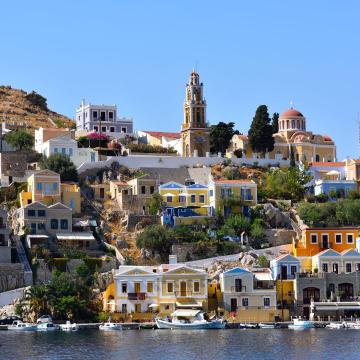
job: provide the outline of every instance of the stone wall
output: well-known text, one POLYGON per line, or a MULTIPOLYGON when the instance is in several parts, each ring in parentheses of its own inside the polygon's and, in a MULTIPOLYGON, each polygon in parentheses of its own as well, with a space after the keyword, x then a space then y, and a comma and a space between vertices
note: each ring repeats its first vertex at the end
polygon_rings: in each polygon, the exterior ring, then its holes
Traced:
POLYGON ((268 243, 269 243, 271 247, 276 246, 284 245, 287 244, 291 244, 294 237, 295 238, 297 233, 293 230, 285 229, 266 229, 265 232, 266 239, 268 243))
MULTIPOLYGON (((173 245, 172 246, 172 255, 176 255, 177 257, 178 262, 184 262, 194 260, 198 260, 204 258, 203 254, 198 254, 197 251, 197 245, 195 244, 187 243, 189 244, 173 245)), ((215 257, 217 254, 217 250, 216 246, 208 246, 207 249, 207 253, 205 257, 215 257)))
POLYGON ((2 263, 0 266, 0 292, 2 292, 20 288, 25 286, 24 273, 24 268, 22 264, 18 263, 12 263, 6 264, 2 263))

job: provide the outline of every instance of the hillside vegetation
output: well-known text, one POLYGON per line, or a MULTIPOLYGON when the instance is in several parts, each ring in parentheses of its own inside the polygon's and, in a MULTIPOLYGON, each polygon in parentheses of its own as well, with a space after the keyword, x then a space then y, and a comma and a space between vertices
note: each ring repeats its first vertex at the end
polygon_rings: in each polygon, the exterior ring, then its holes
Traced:
POLYGON ((47 105, 47 99, 41 95, 33 91, 29 93, 20 89, 14 89, 9 86, 0 86, 0 122, 6 122, 7 127, 11 129, 20 127, 30 129, 28 130, 33 131, 37 128, 42 127, 73 127, 74 123, 71 119, 63 115, 57 113, 49 109, 47 105))

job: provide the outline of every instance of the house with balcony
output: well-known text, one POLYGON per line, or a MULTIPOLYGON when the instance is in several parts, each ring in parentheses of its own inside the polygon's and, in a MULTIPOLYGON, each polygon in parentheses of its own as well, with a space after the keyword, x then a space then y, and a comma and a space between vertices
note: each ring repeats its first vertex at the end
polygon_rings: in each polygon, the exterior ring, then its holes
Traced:
POLYGON ((126 314, 150 313, 155 311, 163 314, 170 313, 179 308, 195 308, 207 310, 208 293, 207 282, 208 276, 206 271, 193 268, 184 264, 176 263, 176 256, 169 264, 163 264, 159 266, 129 266, 121 265, 119 269, 114 271, 114 283, 110 285, 108 289, 104 294, 104 310, 126 314))
POLYGON ((231 313, 233 318, 235 318, 239 321, 257 322, 264 321, 274 321, 281 318, 284 320, 288 318, 288 311, 282 312, 277 309, 276 287, 270 269, 254 269, 251 271, 244 268, 237 267, 226 271, 220 274, 220 286, 223 298, 223 307, 225 311, 231 313))
POLYGON ((249 208, 257 204, 257 184, 252 180, 224 180, 211 180, 209 183, 209 204, 212 209, 214 215, 217 210, 225 217, 235 214, 241 214, 245 216, 249 216, 249 208))
POLYGON ((19 194, 20 200, 20 206, 23 207, 34 202, 40 201, 44 204, 49 205, 61 202, 68 207, 73 210, 74 214, 77 214, 81 212, 81 204, 80 189, 77 184, 67 183, 60 183, 60 175, 50 170, 45 169, 37 172, 31 175, 27 178, 27 191, 23 191, 19 194))
POLYGON ((88 133, 102 133, 114 139, 122 138, 129 134, 133 133, 133 118, 118 118, 117 105, 103 105, 105 104, 97 105, 88 103, 87 105, 83 100, 76 112, 76 123, 77 135, 85 135, 88 133))

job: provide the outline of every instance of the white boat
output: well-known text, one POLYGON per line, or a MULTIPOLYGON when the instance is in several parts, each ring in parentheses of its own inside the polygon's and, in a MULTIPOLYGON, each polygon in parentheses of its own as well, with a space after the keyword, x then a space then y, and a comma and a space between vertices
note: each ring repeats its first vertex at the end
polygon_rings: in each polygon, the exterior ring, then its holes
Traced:
POLYGON ((109 321, 105 323, 104 323, 99 326, 99 330, 107 331, 118 330, 122 330, 122 326, 120 324, 116 323, 114 323, 109 321))
POLYGON ((293 319, 293 324, 288 325, 288 329, 299 330, 314 328, 315 327, 313 322, 308 320, 304 320, 300 318, 297 318, 293 319))
POLYGON ((341 329, 348 328, 348 324, 344 323, 339 323, 331 322, 325 326, 327 327, 325 328, 332 329, 341 329))
POLYGON ((226 324, 223 320, 219 319, 208 320, 204 318, 205 313, 200 310, 191 310, 179 309, 172 313, 170 317, 163 319, 157 318, 156 321, 157 327, 160 329, 225 329, 226 324))
POLYGON ((276 327, 276 325, 272 323, 259 323, 259 328, 264 329, 275 329, 276 327))
POLYGON ((71 323, 68 319, 65 324, 61 324, 60 327, 62 331, 66 331, 71 332, 78 331, 79 329, 79 325, 75 323, 71 323))
POLYGON ((351 322, 345 323, 346 325, 345 327, 349 329, 360 330, 360 321, 355 321, 357 322, 351 322))
POLYGON ((52 322, 47 322, 49 323, 42 323, 37 325, 37 330, 40 331, 55 331, 60 329, 58 325, 53 324, 52 322))
POLYGON ((8 330, 19 331, 33 331, 37 330, 37 326, 36 324, 28 323, 20 321, 14 321, 13 324, 8 326, 8 330))

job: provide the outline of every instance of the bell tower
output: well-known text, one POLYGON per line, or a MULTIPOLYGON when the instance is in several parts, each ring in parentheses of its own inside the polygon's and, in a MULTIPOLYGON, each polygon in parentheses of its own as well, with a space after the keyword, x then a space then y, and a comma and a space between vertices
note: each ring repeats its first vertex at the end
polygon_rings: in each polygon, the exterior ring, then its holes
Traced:
POLYGON ((193 156, 198 156, 202 157, 207 155, 205 154, 210 151, 209 135, 210 131, 206 121, 206 101, 203 96, 203 83, 200 83, 199 74, 194 71, 190 74, 189 82, 186 86, 186 95, 184 103, 184 117, 181 129, 182 145, 182 156, 190 157, 193 156))

